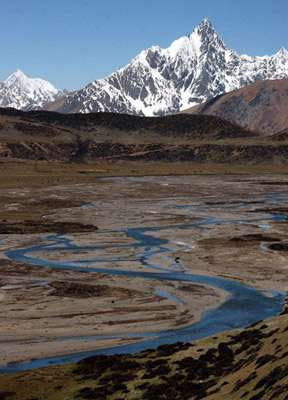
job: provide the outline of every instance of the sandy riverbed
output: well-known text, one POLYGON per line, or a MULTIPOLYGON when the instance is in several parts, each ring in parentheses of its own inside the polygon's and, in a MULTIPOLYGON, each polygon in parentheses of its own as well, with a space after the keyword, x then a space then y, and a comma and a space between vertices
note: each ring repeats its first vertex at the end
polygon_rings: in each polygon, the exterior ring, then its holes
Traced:
MULTIPOLYGON (((157 254, 149 259, 149 263, 168 269, 177 270, 178 266, 173 260, 177 257, 185 271, 198 274, 218 276, 237 281, 264 291, 270 296, 270 290, 282 292, 288 289, 287 273, 288 265, 286 252, 263 251, 263 245, 286 240, 288 222, 265 221, 267 214, 259 212, 268 208, 275 209, 283 206, 271 203, 268 198, 258 198, 270 194, 285 194, 288 182, 288 176, 241 177, 223 176, 164 177, 134 178, 128 181, 118 180, 100 180, 92 184, 53 187, 44 189, 24 189, 2 190, 1 195, 7 198, 7 212, 11 212, 11 203, 17 211, 17 201, 21 198, 37 201, 45 198, 85 200, 87 206, 58 209, 49 214, 49 210, 43 210, 43 215, 57 221, 68 221, 96 225, 100 231, 65 235, 75 246, 115 246, 105 250, 86 249, 82 251, 61 249, 53 252, 42 251, 32 255, 36 258, 43 258, 54 262, 83 261, 89 259, 109 257, 109 260, 87 264, 87 266, 120 269, 132 271, 150 271, 149 266, 145 266, 137 259, 140 249, 133 245, 138 242, 126 236, 124 228, 171 226, 169 229, 153 232, 153 236, 169 240, 167 253, 157 254), (236 222, 203 226, 183 227, 178 226, 204 220, 202 215, 214 217, 219 221, 259 218, 264 220, 249 222, 236 222), (237 209, 237 202, 248 203, 237 209), (120 245, 132 244, 132 247, 116 247, 120 245), (114 232, 101 232, 108 229, 114 232), (112 258, 121 257, 120 261, 112 258)), ((0 239, 0 333, 1 365, 28 361, 32 359, 88 350, 120 344, 123 339, 108 339, 104 341, 86 340, 72 340, 61 342, 54 339, 63 337, 154 332, 186 326, 199 319, 203 311, 214 307, 224 301, 227 293, 211 287, 183 282, 165 282, 160 280, 113 276, 102 274, 33 266, 8 260, 4 253, 13 249, 30 247, 46 242, 44 233, 33 235, 3 235, 0 239), (96 292, 86 297, 79 294, 79 285, 111 288, 101 293, 96 292), (62 282, 74 285, 70 292, 58 290, 52 284, 56 282, 62 282), (153 293, 158 289, 173 295, 179 302, 153 293)))

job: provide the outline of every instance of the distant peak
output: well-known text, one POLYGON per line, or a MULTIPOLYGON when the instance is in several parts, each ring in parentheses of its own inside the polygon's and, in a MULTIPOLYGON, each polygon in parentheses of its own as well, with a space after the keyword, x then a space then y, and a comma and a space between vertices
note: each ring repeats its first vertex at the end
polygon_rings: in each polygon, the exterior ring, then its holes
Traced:
POLYGON ((200 23, 194 30, 193 32, 197 32, 200 35, 206 36, 210 34, 210 35, 214 35, 215 33, 218 37, 219 36, 218 34, 212 25, 212 23, 206 18, 200 22, 200 23))
POLYGON ((11 75, 24 76, 26 75, 19 69, 18 69, 11 75))
POLYGON ((209 19, 206 18, 204 19, 199 23, 198 28, 202 28, 206 27, 213 28, 212 24, 209 19))
POLYGON ((287 54, 288 52, 284 46, 282 46, 278 52, 280 54, 287 54))
POLYGON ((218 34, 212 25, 212 23, 206 18, 205 18, 198 24, 194 30, 194 32, 196 32, 201 35, 214 34, 216 33, 218 36, 218 34))
POLYGON ((200 42, 206 46, 206 50, 209 44, 214 43, 217 48, 222 47, 223 49, 227 49, 226 45, 225 44, 217 32, 212 25, 209 19, 205 18, 200 23, 193 31, 191 35, 189 35, 190 42, 191 41, 192 41, 196 43, 200 42))
POLYGON ((18 80, 21 79, 19 80, 27 79, 26 75, 19 69, 16 70, 16 71, 9 76, 6 80, 6 82, 8 81, 9 83, 12 79, 12 81, 18 80))

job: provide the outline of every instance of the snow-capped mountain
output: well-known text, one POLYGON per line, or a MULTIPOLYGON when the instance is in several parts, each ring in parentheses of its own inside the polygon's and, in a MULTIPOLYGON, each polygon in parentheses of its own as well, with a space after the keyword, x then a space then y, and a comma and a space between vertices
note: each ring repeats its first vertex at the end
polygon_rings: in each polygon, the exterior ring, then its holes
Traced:
POLYGON ((53 104, 46 106, 45 109, 68 113, 80 112, 84 113, 104 111, 134 114, 150 116, 177 112, 203 102, 222 93, 237 89, 258 80, 284 78, 288 78, 288 52, 283 48, 273 56, 255 56, 239 55, 233 50, 229 50, 211 24, 209 20, 205 19, 195 29, 191 35, 176 40, 169 48, 165 49, 155 46, 143 51, 126 66, 103 79, 93 81, 83 89, 67 95, 53 104))
POLYGON ((37 78, 33 79, 27 77, 21 70, 17 70, 3 82, 0 82, 0 107, 11 107, 27 111, 29 110, 38 109, 55 100, 59 97, 67 93, 57 89, 50 83, 44 80, 37 78))

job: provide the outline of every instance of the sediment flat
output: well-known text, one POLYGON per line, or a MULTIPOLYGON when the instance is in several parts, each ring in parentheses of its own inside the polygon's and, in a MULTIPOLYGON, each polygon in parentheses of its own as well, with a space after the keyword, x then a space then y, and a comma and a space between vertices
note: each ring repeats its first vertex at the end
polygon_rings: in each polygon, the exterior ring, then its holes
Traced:
POLYGON ((184 282, 175 282, 135 277, 123 277, 90 271, 94 268, 147 272, 151 271, 151 265, 160 267, 159 274, 183 268, 186 273, 218 277, 241 283, 261 291, 268 296, 273 296, 273 292, 284 292, 288 290, 286 252, 273 250, 268 247, 274 243, 284 244, 288 229, 285 221, 270 220, 268 213, 281 214, 286 213, 288 175, 240 175, 183 175, 96 179, 92 182, 41 187, 21 187, 1 190, 0 222, 12 225, 31 218, 49 220, 50 230, 41 232, 8 233, 0 235, 0 262, 1 266, 0 335, 1 365, 24 363, 34 359, 109 347, 140 339, 79 339, 78 337, 102 335, 143 334, 188 326, 200 319, 203 311, 214 308, 225 300, 228 293, 210 286, 184 282), (42 249, 31 253, 35 261, 44 259, 52 263, 77 263, 88 268, 84 271, 34 265, 9 259, 6 253, 13 250, 54 244, 50 237, 61 223, 98 227, 84 232, 72 231, 62 235, 75 249, 56 244, 54 251, 42 249), (137 240, 127 236, 127 230, 141 227, 153 230, 153 237, 165 240, 163 253, 151 254, 146 264, 139 258, 142 248, 137 247, 137 240), (192 225, 208 218, 216 219, 208 225, 192 225), (60 342, 58 338, 74 338, 60 342), (158 294, 169 293, 170 298, 158 294))

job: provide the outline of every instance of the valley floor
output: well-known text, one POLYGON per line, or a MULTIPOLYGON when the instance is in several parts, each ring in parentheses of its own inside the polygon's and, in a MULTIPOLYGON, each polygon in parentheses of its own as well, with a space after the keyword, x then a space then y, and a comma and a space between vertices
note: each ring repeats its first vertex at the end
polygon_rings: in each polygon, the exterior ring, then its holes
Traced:
MULTIPOLYGON (((161 176, 160 166, 142 165, 136 170, 137 166, 125 165, 119 168, 115 166, 97 166, 61 164, 57 166, 42 162, 35 171, 32 163, 21 171, 15 164, 5 164, 6 171, 11 171, 11 188, 1 189, 0 196, 0 266, 0 338, 1 366, 25 363, 35 359, 111 347, 139 341, 148 333, 179 329, 200 320, 203 311, 214 308, 225 301, 229 293, 225 290, 203 283, 193 283, 182 280, 162 280, 160 275, 166 273, 203 275, 240 283, 255 289, 272 299, 277 293, 283 296, 288 289, 287 238, 288 222, 274 215, 286 215, 288 211, 288 175, 238 175, 210 174, 188 175, 192 165, 182 165, 182 175, 161 176), (135 233, 139 227, 142 235, 153 235, 158 245, 148 250, 140 246, 135 233), (144 170, 158 171, 158 176, 137 176, 99 179, 99 175, 118 175, 124 171, 140 175, 144 170), (70 227, 60 242, 53 236, 63 224, 70 227), (22 260, 16 260, 17 250, 33 248, 22 260), (127 272, 128 276, 110 275, 105 269, 127 272), (58 267, 75 265, 85 267, 82 271, 58 267), (114 338, 93 339, 88 336, 114 335, 114 338), (32 265, 26 257, 33 257, 35 264, 43 261, 46 266, 32 265), (145 273, 159 273, 151 279, 145 279, 145 273), (92 269, 103 268, 102 273, 92 269), (128 337, 116 338, 124 333, 128 337), (48 228, 42 221, 49 221, 48 228), (140 338, 131 336, 138 333, 140 338)), ((279 369, 278 386, 283 388, 287 371, 282 368, 287 352, 287 317, 283 315, 257 326, 255 343, 250 338, 233 340, 223 333, 190 346, 184 351, 181 346, 169 355, 168 368, 161 375, 171 377, 178 360, 189 356, 196 358, 224 340, 233 351, 219 349, 216 358, 222 366, 222 375, 215 378, 215 368, 210 374, 218 381, 211 399, 271 399, 274 389, 261 397, 252 397, 266 388, 264 383, 254 390, 255 384, 269 373, 264 369, 251 378, 255 364, 260 356, 272 363, 279 369), (221 378, 228 374, 227 363, 234 364, 233 379, 221 378), (266 354, 274 355, 275 343, 281 346, 281 351, 275 358, 267 359, 266 354), (236 353, 242 339, 250 342, 236 353), (244 358, 245 373, 240 362, 244 358), (242 385, 237 381, 248 378, 242 385)), ((11 381, 34 382, 30 389, 7 395, 7 399, 53 399, 53 387, 59 399, 90 398, 86 386, 94 390, 100 384, 94 375, 79 385, 72 370, 75 366, 61 366, 14 375, 0 376, 0 392, 14 393, 11 381), (41 392, 38 379, 48 389, 41 392)), ((147 366, 137 366, 137 378, 128 380, 128 389, 123 388, 107 395, 109 399, 159 398, 149 386, 163 384, 160 372, 140 389, 147 366)), ((143 360, 162 358, 167 355, 147 352, 143 360)), ((195 396, 205 391, 207 399, 209 385, 195 391, 195 396)), ((284 399, 285 389, 278 388, 280 400, 284 399)), ((179 393, 164 398, 185 398, 179 393)), ((180 173, 181 167, 176 165, 173 173, 180 173)), ((85 376, 85 367, 78 374, 85 376)), ((183 363, 180 373, 185 370, 183 363)), ((99 398, 107 398, 97 393, 99 398)))

